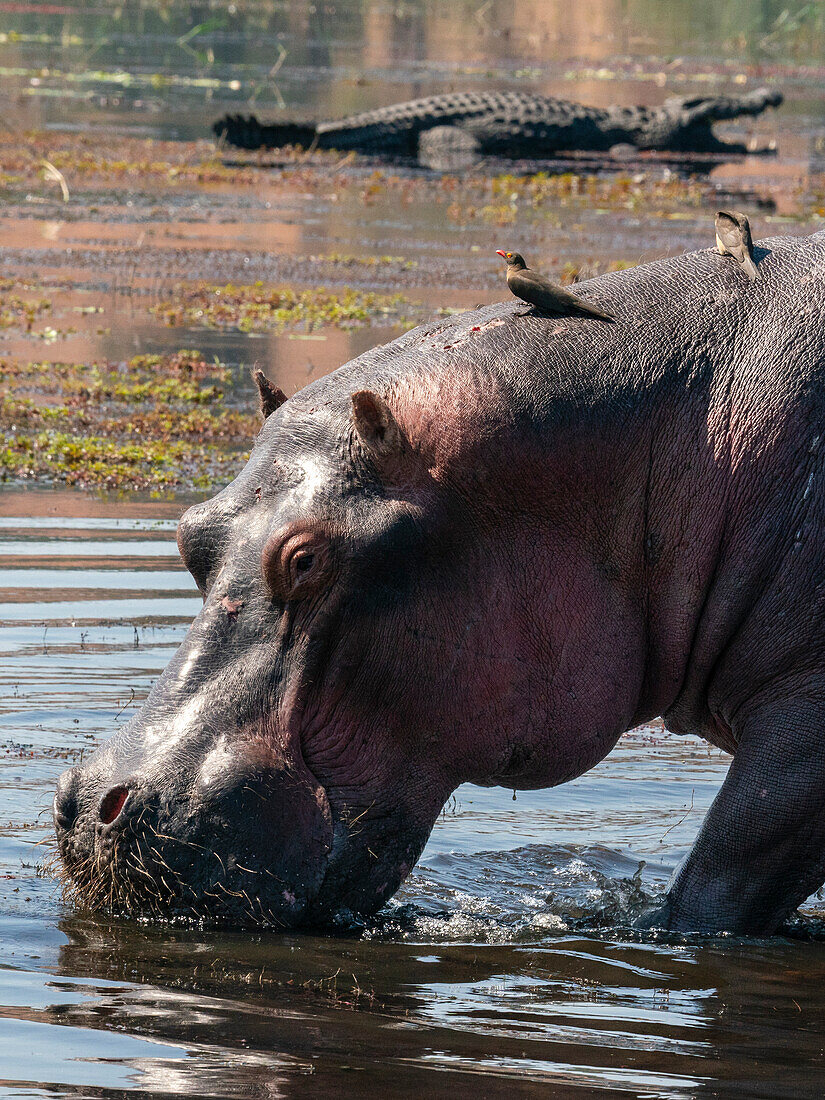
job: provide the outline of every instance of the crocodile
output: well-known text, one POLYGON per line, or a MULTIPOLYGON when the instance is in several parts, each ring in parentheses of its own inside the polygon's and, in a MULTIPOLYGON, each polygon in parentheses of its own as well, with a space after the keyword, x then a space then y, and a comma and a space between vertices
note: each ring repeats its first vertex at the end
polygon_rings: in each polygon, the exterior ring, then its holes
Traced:
POLYGON ((458 92, 434 95, 351 115, 339 120, 316 123, 288 122, 260 123, 255 116, 225 115, 212 128, 218 138, 243 149, 276 148, 288 145, 406 158, 432 163, 442 154, 472 157, 481 155, 541 157, 564 151, 607 151, 617 146, 688 153, 745 153, 745 145, 719 140, 712 131, 713 123, 746 115, 758 115, 768 107, 778 107, 784 99, 779 91, 761 88, 739 96, 668 98, 661 107, 640 106, 599 108, 537 94, 518 92, 458 92))

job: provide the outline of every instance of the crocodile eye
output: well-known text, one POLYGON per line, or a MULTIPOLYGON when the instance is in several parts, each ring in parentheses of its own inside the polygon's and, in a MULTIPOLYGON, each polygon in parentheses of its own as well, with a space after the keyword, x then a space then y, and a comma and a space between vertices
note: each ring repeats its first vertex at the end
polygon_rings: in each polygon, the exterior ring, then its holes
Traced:
POLYGON ((331 535, 324 525, 308 529, 304 527, 278 532, 271 537, 264 549, 262 557, 262 572, 266 585, 273 596, 283 601, 301 599, 314 594, 331 581, 334 573, 334 558, 331 535))

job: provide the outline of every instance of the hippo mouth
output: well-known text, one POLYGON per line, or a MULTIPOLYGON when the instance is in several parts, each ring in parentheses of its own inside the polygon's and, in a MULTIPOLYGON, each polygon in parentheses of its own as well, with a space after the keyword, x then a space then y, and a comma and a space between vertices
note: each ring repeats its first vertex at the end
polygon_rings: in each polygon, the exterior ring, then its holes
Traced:
POLYGON ((311 774, 272 768, 253 776, 251 767, 212 797, 161 795, 156 788, 127 781, 116 784, 99 797, 82 793, 88 779, 77 768, 65 774, 55 797, 54 814, 65 898, 79 908, 113 914, 257 928, 288 928, 303 923, 324 879, 332 843, 332 814, 324 791, 311 774))
POLYGON ((291 792, 271 776, 241 789, 231 804, 217 809, 187 804, 172 809, 167 801, 137 785, 119 784, 70 822, 67 791, 77 779, 75 768, 63 777, 54 804, 64 899, 81 910, 169 922, 261 930, 281 930, 299 927, 338 928, 376 912, 391 896, 415 864, 429 836, 431 823, 412 821, 402 810, 385 814, 339 812, 321 787, 313 787, 313 798, 321 811, 321 828, 299 830, 294 785, 291 792), (293 831, 282 829, 272 834, 272 848, 260 837, 260 812, 253 830, 243 828, 259 807, 287 804, 293 831))

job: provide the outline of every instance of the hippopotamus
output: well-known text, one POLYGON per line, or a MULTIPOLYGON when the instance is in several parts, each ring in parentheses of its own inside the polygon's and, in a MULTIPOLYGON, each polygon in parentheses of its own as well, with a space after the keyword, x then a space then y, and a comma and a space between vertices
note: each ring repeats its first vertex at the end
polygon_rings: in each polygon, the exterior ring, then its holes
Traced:
POLYGON ((825 235, 765 240, 754 250, 760 278, 750 283, 736 263, 708 248, 582 282, 576 292, 615 321, 525 313, 516 300, 438 320, 366 353, 288 398, 261 378, 262 426, 246 467, 226 489, 183 513, 177 534, 180 553, 203 595, 203 608, 137 715, 89 760, 62 775, 53 804, 59 851, 76 896, 85 906, 143 915, 181 914, 258 927, 326 926, 380 909, 412 869, 447 798, 463 782, 523 789, 554 787, 593 768, 628 729, 661 715, 669 731, 700 736, 733 756, 729 771, 688 855, 642 924, 683 931, 769 934, 825 877, 825 235))

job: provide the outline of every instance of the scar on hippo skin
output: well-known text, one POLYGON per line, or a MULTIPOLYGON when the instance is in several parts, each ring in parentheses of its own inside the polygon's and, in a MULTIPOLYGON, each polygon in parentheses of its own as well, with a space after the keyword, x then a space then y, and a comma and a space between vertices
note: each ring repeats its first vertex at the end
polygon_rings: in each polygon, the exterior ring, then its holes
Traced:
POLYGON ((359 440, 373 457, 378 460, 386 459, 400 453, 402 446, 401 431, 389 406, 378 394, 368 390, 354 392, 351 397, 353 426, 359 440))
POLYGON ((260 412, 265 420, 283 404, 287 401, 287 395, 278 387, 274 386, 260 369, 255 368, 251 374, 258 388, 260 412))
POLYGON ((227 595, 221 601, 221 605, 226 612, 229 619, 234 621, 244 604, 243 599, 234 599, 227 595))

